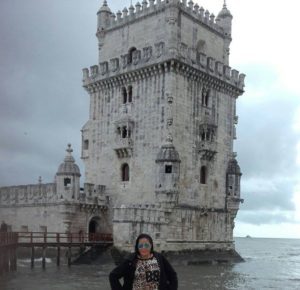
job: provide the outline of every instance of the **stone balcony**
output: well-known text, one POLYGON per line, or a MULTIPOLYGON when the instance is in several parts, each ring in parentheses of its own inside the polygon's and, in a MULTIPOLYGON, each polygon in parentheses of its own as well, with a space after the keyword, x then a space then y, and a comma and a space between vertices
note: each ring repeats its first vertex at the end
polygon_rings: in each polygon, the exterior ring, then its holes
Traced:
POLYGON ((217 144, 216 142, 204 141, 200 141, 197 145, 196 147, 198 152, 200 155, 202 160, 211 160, 217 152, 217 144))
POLYGON ((127 158, 132 156, 133 146, 133 140, 130 138, 121 138, 121 137, 116 139, 114 149, 119 159, 120 158, 127 158))
POLYGON ((241 197, 235 196, 227 196, 227 208, 230 210, 234 211, 238 211, 239 209, 240 203, 243 203, 244 201, 244 199, 239 198, 241 197))

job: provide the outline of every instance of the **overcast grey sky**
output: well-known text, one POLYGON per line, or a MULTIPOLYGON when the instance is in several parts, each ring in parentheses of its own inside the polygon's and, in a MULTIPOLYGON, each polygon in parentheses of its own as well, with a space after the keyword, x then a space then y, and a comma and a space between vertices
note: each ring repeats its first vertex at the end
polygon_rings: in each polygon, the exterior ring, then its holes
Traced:
MULTIPOLYGON (((81 86, 82 68, 97 64, 96 14, 103 0, 0 0, 0 7, 0 165, 0 186, 35 183, 41 175, 44 182, 51 182, 61 161, 63 160, 67 143, 72 143, 77 164, 81 167, 82 175, 84 171, 80 158, 81 135, 80 130, 88 118, 89 100, 88 95, 81 86)), ((299 43, 295 39, 297 24, 297 0, 286 0, 283 6, 277 7, 272 0, 227 0, 228 6, 233 15, 233 41, 231 47, 231 66, 246 74, 246 93, 238 99, 239 123, 237 129, 237 139, 235 146, 242 171, 242 194, 245 201, 238 215, 235 231, 236 235, 300 237, 300 91, 297 70, 300 66, 298 54, 300 50, 299 43)), ((196 2, 216 15, 222 7, 223 0, 204 0, 196 2)), ((130 1, 107 0, 113 12, 130 5, 130 1)))

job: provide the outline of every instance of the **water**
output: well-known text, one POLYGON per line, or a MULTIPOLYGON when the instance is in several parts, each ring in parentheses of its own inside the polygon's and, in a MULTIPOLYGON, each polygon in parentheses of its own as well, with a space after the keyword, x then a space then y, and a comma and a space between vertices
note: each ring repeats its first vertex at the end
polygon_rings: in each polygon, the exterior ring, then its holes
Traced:
MULTIPOLYGON (((236 249, 245 259, 245 263, 240 263, 233 265, 210 265, 188 266, 175 266, 179 279, 179 289, 189 290, 208 289, 283 289, 300 289, 300 240, 278 239, 272 239, 236 238, 236 249)), ((47 259, 47 266, 46 270, 42 270, 41 265, 41 261, 37 259, 35 269, 30 270, 30 260, 18 260, 18 271, 15 273, 11 273, 4 277, 0 278, 0 290, 30 290, 34 289, 41 290, 82 290, 86 289, 93 290, 109 290, 108 278, 108 274, 114 266, 109 260, 103 265, 87 265, 73 266, 69 268, 65 265, 57 268, 54 261, 47 259)))

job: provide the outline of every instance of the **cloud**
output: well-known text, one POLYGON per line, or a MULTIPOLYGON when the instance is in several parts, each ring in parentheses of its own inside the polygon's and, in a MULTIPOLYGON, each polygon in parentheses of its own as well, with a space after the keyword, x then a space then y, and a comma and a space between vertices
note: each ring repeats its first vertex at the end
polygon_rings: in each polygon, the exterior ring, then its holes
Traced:
POLYGON ((291 211, 295 210, 295 205, 293 201, 294 193, 294 187, 295 181, 291 179, 286 178, 282 179, 269 180, 262 178, 255 177, 253 178, 247 178, 243 181, 241 185, 243 194, 242 195, 245 200, 244 205, 243 203, 240 210, 254 210, 252 211, 261 210, 291 210, 291 211))
POLYGON ((295 187, 299 170, 296 159, 299 141, 299 137, 295 132, 295 121, 300 103, 299 99, 296 95, 285 88, 275 67, 264 64, 254 63, 243 67, 247 73, 246 94, 240 97, 237 103, 237 109, 239 116, 239 123, 237 129, 237 139, 235 149, 238 153, 238 159, 243 173, 241 187, 242 195, 245 201, 238 216, 239 221, 258 224, 281 222, 292 222, 293 217, 287 218, 286 211, 295 212, 297 208, 294 203, 295 187))
POLYGON ((63 1, 56 5, 51 1, 39 1, 35 0, 21 1, 0 1, 0 33, 2 37, 0 45, 0 75, 1 79, 0 94, 0 131, 1 135, 0 146, 0 186, 7 185, 24 184, 37 182, 38 176, 42 175, 45 182, 51 182, 58 166, 64 157, 64 153, 67 143, 72 143, 76 160, 82 166, 80 159, 81 128, 88 118, 89 102, 88 95, 81 86, 81 68, 96 62, 97 49, 96 38, 94 34, 96 22, 95 8, 89 11, 86 1, 75 1, 78 9, 73 9, 74 1, 63 1), (86 17, 91 13, 93 17, 86 17))
POLYGON ((238 221, 241 222, 256 225, 276 224, 289 223, 293 224, 293 223, 297 224, 297 223, 294 218, 294 212, 288 211, 260 211, 262 210, 250 211, 244 210, 239 212, 238 217, 238 221))

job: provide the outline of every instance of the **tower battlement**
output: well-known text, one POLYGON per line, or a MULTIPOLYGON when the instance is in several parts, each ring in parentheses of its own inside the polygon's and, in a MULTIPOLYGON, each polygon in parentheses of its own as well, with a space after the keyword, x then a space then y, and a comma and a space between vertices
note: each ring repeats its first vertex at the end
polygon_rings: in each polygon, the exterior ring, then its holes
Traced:
MULTIPOLYGON (((165 49, 164 41, 147 47, 141 48, 137 48, 133 55, 133 63, 127 64, 128 54, 122 55, 118 57, 102 62, 98 65, 91 66, 90 69, 86 68, 83 69, 83 86, 87 88, 92 84, 99 81, 123 74, 144 68, 146 64, 150 74, 156 70, 153 65, 158 63, 162 63, 170 59, 165 49)), ((177 59, 179 61, 187 64, 193 68, 197 69, 204 73, 206 73, 217 79, 233 86, 242 91, 244 87, 245 74, 241 73, 238 71, 206 54, 202 53, 197 54, 195 50, 182 42, 180 45, 180 54, 177 59)))
MULTIPOLYGON (((150 1, 145 0, 141 2, 143 3, 137 2, 135 6, 125 7, 121 12, 120 10, 115 13, 110 13, 110 17, 106 24, 105 30, 109 30, 136 21, 141 20, 146 17, 150 15, 164 11, 166 8, 174 6, 179 8, 184 13, 195 20, 216 33, 223 35, 225 35, 224 31, 222 27, 219 22, 219 19, 215 17, 215 15, 192 1, 182 0, 148 0, 150 1)), ((97 33, 101 33, 101 28, 99 28, 97 33)), ((107 5, 105 1, 104 5, 107 5)))

